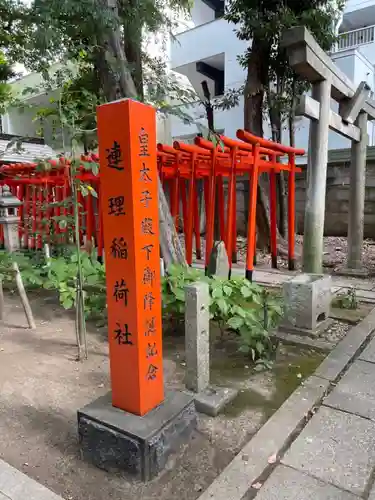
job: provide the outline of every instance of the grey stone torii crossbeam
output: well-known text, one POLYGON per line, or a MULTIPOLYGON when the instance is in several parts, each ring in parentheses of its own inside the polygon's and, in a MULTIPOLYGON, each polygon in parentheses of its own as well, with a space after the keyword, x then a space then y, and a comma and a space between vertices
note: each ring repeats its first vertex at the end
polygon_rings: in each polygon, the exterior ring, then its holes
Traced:
POLYGON ((328 134, 331 129, 352 141, 351 156, 347 267, 349 272, 354 274, 362 271, 362 258, 364 207, 365 196, 366 152, 368 140, 367 129, 367 120, 375 120, 375 101, 370 98, 370 87, 363 81, 357 88, 338 68, 305 27, 295 27, 285 32, 281 45, 287 50, 290 66, 300 75, 312 83, 312 96, 303 95, 297 107, 297 115, 306 117, 311 120, 309 133, 307 191, 305 213, 303 258, 304 271, 310 273, 322 273, 323 242, 328 149, 328 134), (335 113, 330 106, 331 97, 339 103, 339 114, 335 113))

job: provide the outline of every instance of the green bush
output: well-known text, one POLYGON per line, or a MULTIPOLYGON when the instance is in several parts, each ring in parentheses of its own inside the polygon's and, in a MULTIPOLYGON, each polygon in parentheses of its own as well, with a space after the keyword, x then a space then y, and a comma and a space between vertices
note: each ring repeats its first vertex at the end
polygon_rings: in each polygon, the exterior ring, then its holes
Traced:
POLYGON ((210 291, 210 318, 217 323, 223 333, 227 328, 238 333, 241 339, 241 351, 250 355, 253 360, 266 357, 270 354, 272 346, 269 336, 270 330, 275 327, 282 313, 281 303, 280 299, 274 296, 264 288, 241 277, 233 277, 229 279, 215 278, 206 277, 202 271, 181 266, 171 266, 168 275, 162 280, 163 305, 165 313, 175 321, 182 320, 185 309, 185 294, 184 289, 187 284, 199 281, 208 282, 210 291))
MULTIPOLYGON (((210 292, 210 317, 219 327, 223 334, 228 330, 236 332, 240 338, 240 350, 248 355, 254 360, 267 358, 271 354, 272 346, 269 335, 271 330, 275 327, 282 313, 281 300, 266 289, 241 277, 233 277, 229 279, 207 277, 201 270, 179 266, 171 266, 168 275, 162 279, 162 297, 164 318, 172 321, 174 325, 183 321, 185 308, 185 286, 190 283, 202 281, 208 283, 210 292)), ((78 264, 78 253, 73 249, 46 260, 41 252, 20 252, 10 255, 0 251, 0 268, 11 268, 11 262, 15 260, 19 265, 25 286, 40 287, 58 292, 61 305, 67 310, 75 306, 78 264)), ((85 292, 85 317, 105 318, 106 313, 106 298, 105 267, 97 261, 96 256, 81 252, 81 260, 83 279, 83 288, 85 292)), ((3 279, 12 280, 12 273, 0 272, 3 279)))

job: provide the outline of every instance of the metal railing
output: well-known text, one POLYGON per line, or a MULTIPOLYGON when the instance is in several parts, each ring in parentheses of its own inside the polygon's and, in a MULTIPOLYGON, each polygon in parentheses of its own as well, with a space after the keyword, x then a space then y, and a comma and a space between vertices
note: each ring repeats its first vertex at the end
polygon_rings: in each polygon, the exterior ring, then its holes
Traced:
POLYGON ((333 52, 341 51, 346 49, 358 47, 362 45, 371 43, 375 41, 375 26, 369 26, 367 27, 347 32, 341 33, 337 43, 333 49, 333 52))

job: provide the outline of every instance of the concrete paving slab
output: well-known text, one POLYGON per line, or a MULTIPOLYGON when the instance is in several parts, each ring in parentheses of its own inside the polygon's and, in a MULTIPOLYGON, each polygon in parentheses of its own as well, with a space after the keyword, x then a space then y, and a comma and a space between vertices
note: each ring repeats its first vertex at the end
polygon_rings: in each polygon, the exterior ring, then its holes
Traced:
POLYGON ((319 366, 315 372, 314 375, 325 379, 330 381, 334 381, 340 374, 344 370, 346 366, 351 360, 351 356, 346 354, 342 352, 337 352, 337 347, 327 356, 319 366))
POLYGON ((366 280, 354 278, 346 278, 338 276, 332 276, 333 286, 344 288, 355 288, 358 290, 371 290, 375 287, 372 280, 366 280))
POLYGON ((280 284, 284 283, 293 279, 294 275, 283 274, 279 273, 272 273, 261 271, 256 271, 255 269, 253 277, 254 282, 259 283, 263 283, 280 284))
MULTIPOLYGON (((369 290, 368 287, 364 288, 365 289, 361 288, 361 283, 358 284, 360 285, 353 285, 356 290, 356 295, 358 299, 362 302, 375 303, 375 290, 373 289, 369 290)), ((349 289, 354 287, 353 286, 349 288, 347 287, 341 287, 337 293, 336 292, 336 296, 338 293, 343 295, 347 293, 348 293, 349 289)))
MULTIPOLYGON (((0 491, 4 496, 8 500, 63 500, 62 498, 16 469, 0 459, 0 491)), ((1 496, 0 500, 3 500, 1 496)))
POLYGON ((366 348, 359 356, 359 359, 365 361, 372 363, 375 363, 375 339, 373 339, 366 348))
POLYGON ((256 500, 324 500, 357 500, 358 497, 350 493, 342 491, 334 486, 318 480, 306 474, 280 464, 272 473, 270 477, 263 486, 256 497, 256 500))
POLYGON ((312 418, 300 435, 294 442, 284 457, 282 463, 309 474, 321 480, 358 495, 363 494, 375 463, 375 423, 358 416, 322 406, 312 418))
POLYGON ((356 361, 350 368, 335 388, 324 401, 325 405, 368 418, 375 421, 375 367, 372 363, 368 363, 363 361, 356 361))
POLYGON ((364 320, 357 325, 352 328, 336 347, 334 351, 338 357, 341 354, 345 354, 349 356, 354 356, 358 350, 371 334, 375 328, 375 307, 367 316, 364 320))
POLYGON ((356 295, 359 300, 364 302, 375 303, 375 292, 374 290, 370 291, 361 289, 357 289, 359 290, 356 290, 356 295))

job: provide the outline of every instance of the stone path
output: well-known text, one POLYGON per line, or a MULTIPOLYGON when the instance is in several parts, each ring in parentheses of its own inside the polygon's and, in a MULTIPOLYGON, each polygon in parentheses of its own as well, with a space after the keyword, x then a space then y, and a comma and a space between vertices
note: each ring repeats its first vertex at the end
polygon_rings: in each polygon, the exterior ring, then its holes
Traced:
POLYGON ((281 462, 271 474, 256 496, 256 500, 286 499, 293 500, 353 500, 361 498, 375 500, 375 339, 373 339, 366 349, 357 357, 338 383, 328 395, 302 431, 282 458, 281 462))
POLYGON ((63 500, 62 497, 58 496, 43 486, 16 469, 12 467, 4 461, 0 460, 0 500, 63 500))

